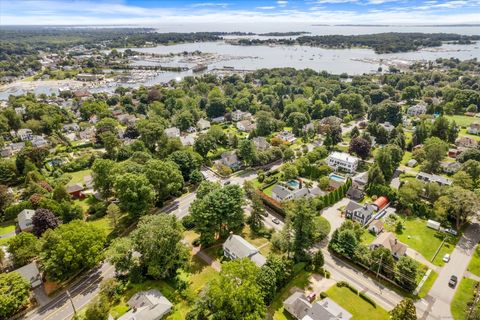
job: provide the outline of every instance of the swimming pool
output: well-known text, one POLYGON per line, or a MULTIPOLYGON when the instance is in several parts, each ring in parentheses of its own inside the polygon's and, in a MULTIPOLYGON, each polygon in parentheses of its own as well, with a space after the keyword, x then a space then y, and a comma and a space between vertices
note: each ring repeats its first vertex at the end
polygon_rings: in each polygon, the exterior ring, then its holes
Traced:
POLYGON ((334 174, 330 174, 329 178, 332 180, 333 180, 337 182, 342 182, 342 183, 346 181, 346 178, 345 177, 334 174))
POLYGON ((289 180, 287 183, 290 187, 297 188, 299 187, 299 182, 296 180, 289 180))

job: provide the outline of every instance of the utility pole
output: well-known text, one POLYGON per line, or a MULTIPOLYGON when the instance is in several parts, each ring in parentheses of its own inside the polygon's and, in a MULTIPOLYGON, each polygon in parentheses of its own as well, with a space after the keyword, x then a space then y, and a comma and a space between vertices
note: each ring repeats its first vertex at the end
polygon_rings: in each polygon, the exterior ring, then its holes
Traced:
POLYGON ((382 261, 383 257, 384 254, 382 254, 380 258, 380 262, 378 267, 377 269, 377 273, 376 277, 378 278, 379 273, 381 265, 382 265, 382 261))
POLYGON ((66 290, 66 292, 67 296, 71 303, 74 313, 75 316, 77 314, 76 309, 74 305, 74 303, 68 290, 66 290))

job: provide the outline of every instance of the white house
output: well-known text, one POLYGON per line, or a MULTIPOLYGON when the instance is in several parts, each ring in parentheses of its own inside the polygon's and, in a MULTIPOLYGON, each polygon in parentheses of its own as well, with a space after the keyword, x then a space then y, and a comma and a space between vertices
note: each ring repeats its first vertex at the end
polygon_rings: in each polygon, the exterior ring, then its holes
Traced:
POLYGON ((441 185, 448 186, 452 185, 453 181, 447 178, 438 175, 426 173, 424 172, 420 172, 416 175, 416 179, 427 183, 432 182, 436 182, 441 185))
POLYGON ((198 120, 197 124, 197 128, 200 130, 204 130, 210 128, 210 122, 204 119, 199 119, 201 120, 198 120))
POLYGON ((152 290, 138 292, 134 295, 128 300, 127 304, 130 308, 130 310, 119 318, 119 320, 134 320, 138 319, 157 320, 161 319, 167 315, 173 308, 173 304, 164 296, 159 291, 155 289, 150 289, 152 290))
POLYGON ((256 137, 252 139, 252 140, 256 148, 261 151, 264 151, 270 148, 270 144, 267 141, 265 137, 256 137))
POLYGON ((238 235, 231 234, 224 243, 223 246, 224 256, 229 259, 237 259, 248 258, 260 267, 266 263, 266 258, 262 255, 260 253, 258 249, 242 237, 238 235))
POLYGON ((248 112, 244 112, 239 110, 235 110, 231 115, 232 116, 232 120, 235 121, 247 120, 251 118, 252 114, 248 112))
POLYGON ((283 131, 276 136, 276 137, 284 141, 285 142, 289 143, 293 143, 297 140, 296 139, 293 133, 288 131, 283 131))
POLYGON ((19 129, 16 134, 22 141, 29 141, 33 139, 33 133, 31 129, 26 128, 24 129, 19 129))
POLYGON ((171 127, 164 130, 164 131, 167 136, 167 137, 172 138, 179 138, 180 136, 180 130, 176 127, 171 127))
POLYGON ((284 309, 295 319, 300 320, 348 320, 352 318, 351 314, 329 298, 325 298, 312 304, 302 291, 296 291, 283 302, 284 309))
POLYGON ((476 134, 475 135, 479 133, 480 131, 480 123, 472 123, 467 129, 468 133, 472 134, 476 134))
POLYGON ((35 213, 35 211, 30 209, 23 209, 17 216, 17 220, 19 227, 21 231, 30 232, 33 228, 33 224, 32 219, 35 213))
POLYGON ((359 159, 348 154, 349 153, 337 152, 333 152, 328 156, 327 161, 327 165, 336 170, 338 169, 342 169, 342 170, 350 173, 354 173, 356 171, 359 161, 359 159))
POLYGON ((423 104, 417 104, 417 105, 409 107, 407 110, 407 114, 410 116, 417 116, 421 115, 426 114, 427 110, 427 107, 423 104))
POLYGON ((255 124, 254 124, 249 120, 243 120, 237 122, 236 126, 239 131, 246 132, 250 132, 255 129, 255 124))

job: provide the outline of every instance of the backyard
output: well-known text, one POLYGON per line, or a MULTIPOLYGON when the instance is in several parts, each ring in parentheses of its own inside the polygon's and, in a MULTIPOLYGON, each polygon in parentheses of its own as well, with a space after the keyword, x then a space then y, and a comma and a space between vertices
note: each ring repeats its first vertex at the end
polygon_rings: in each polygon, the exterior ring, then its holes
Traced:
POLYGON ((432 262, 436 265, 441 266, 445 265, 441 258, 447 253, 451 253, 453 250, 458 240, 457 237, 450 236, 427 227, 427 221, 416 217, 407 217, 402 219, 404 227, 402 231, 396 233, 394 225, 386 224, 387 231, 388 230, 395 233, 399 240, 420 253, 425 258, 430 261, 433 257, 440 246, 445 237, 448 237, 432 262))
POLYGON ((68 185, 72 185, 78 183, 82 184, 83 186, 84 182, 83 177, 86 176, 91 175, 91 169, 85 169, 87 170, 83 170, 74 172, 69 172, 65 173, 66 175, 71 176, 71 178, 68 184, 68 185))
POLYGON ((446 116, 447 119, 451 121, 452 120, 454 120, 456 124, 462 127, 464 127, 468 126, 472 123, 476 122, 480 122, 478 118, 474 117, 467 116, 463 115, 454 115, 452 116, 446 116))
POLYGON ((342 307, 352 314, 352 320, 359 320, 363 319, 368 320, 374 320, 389 319, 389 316, 386 310, 377 305, 376 308, 371 304, 356 294, 346 287, 338 287, 336 284, 326 291, 328 297, 337 303, 342 307))

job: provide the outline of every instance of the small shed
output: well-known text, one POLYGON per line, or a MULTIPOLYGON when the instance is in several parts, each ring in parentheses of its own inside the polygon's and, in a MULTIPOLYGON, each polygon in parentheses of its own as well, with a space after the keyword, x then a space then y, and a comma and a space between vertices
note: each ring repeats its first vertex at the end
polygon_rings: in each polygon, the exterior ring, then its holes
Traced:
POLYGON ((440 228, 440 224, 441 226, 440 222, 439 222, 432 220, 428 220, 427 223, 427 227, 431 228, 435 230, 439 230, 440 228))
POLYGON ((67 187, 67 191, 70 195, 71 196, 76 199, 81 199, 85 198, 85 196, 82 192, 84 189, 83 185, 76 183, 78 184, 71 185, 67 187))
POLYGON ((378 212, 384 209, 388 206, 389 202, 389 200, 384 196, 380 196, 373 204, 373 206, 375 206, 378 212))

